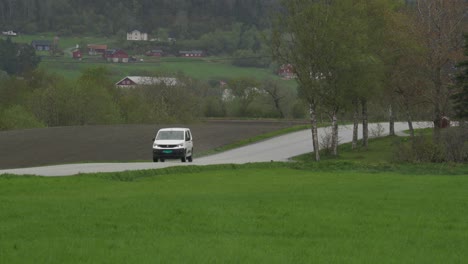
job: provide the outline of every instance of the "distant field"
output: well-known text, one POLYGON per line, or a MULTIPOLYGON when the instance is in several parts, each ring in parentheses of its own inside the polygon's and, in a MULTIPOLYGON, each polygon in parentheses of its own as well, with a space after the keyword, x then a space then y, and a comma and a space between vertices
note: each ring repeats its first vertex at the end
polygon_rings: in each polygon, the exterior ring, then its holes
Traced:
MULTIPOLYGON (((52 71, 67 78, 77 78, 83 69, 101 66, 108 68, 115 77, 114 80, 117 81, 126 76, 131 75, 154 75, 175 74, 179 72, 183 73, 187 76, 201 80, 227 80, 231 78, 246 77, 251 77, 260 80, 269 78, 280 80, 280 78, 273 74, 271 70, 267 69, 253 68, 246 68, 236 67, 226 62, 220 61, 214 61, 194 59, 188 59, 166 58, 159 61, 147 62, 146 61, 133 63, 109 63, 96 58, 85 59, 82 61, 77 61, 70 58, 63 58, 51 60, 45 57, 39 67, 52 71)), ((294 85, 295 81, 281 81, 288 85, 294 85)))
POLYGON ((426 169, 423 173, 404 173, 400 171, 381 171, 335 167, 330 163, 328 167, 296 169, 293 165, 267 164, 237 166, 187 167, 148 171, 118 173, 58 178, 4 176, 0 178, 0 263, 463 263, 468 257, 468 207, 466 196, 468 177, 426 169))
MULTIPOLYGON (((89 44, 110 44, 115 42, 117 40, 103 37, 83 36, 84 37, 59 37, 59 47, 64 50, 68 48, 73 47, 82 42, 89 44)), ((16 37, 11 38, 14 42, 23 43, 30 43, 34 40, 48 40, 52 42, 56 35, 51 33, 46 33, 42 34, 32 35, 25 34, 21 34, 16 37)), ((7 37, 1 36, 5 39, 7 37)))

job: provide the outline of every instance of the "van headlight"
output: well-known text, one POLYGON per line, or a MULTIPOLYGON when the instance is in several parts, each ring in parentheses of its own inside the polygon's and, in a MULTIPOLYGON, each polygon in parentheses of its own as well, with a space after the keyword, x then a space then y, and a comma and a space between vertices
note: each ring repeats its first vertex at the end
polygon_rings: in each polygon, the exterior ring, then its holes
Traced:
POLYGON ((184 144, 180 144, 178 145, 176 146, 178 147, 184 147, 184 144))

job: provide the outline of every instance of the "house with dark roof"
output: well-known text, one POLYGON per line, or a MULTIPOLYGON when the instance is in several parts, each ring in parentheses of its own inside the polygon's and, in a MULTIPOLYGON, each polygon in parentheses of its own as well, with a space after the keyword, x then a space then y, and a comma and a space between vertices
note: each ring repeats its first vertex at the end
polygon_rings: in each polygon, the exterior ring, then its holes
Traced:
POLYGON ((47 51, 51 50, 52 44, 52 42, 48 40, 34 40, 31 42, 31 46, 36 50, 41 51, 47 51))

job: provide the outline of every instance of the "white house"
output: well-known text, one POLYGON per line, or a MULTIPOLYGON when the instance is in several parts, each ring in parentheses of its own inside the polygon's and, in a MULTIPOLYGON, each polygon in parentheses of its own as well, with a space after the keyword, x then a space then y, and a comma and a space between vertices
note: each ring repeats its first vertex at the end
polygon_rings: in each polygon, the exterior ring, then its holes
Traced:
POLYGON ((118 87, 127 88, 133 88, 138 86, 147 85, 153 85, 164 84, 167 86, 174 86, 178 83, 176 78, 170 77, 159 77, 137 76, 127 76, 116 83, 117 88, 118 87))
POLYGON ((2 35, 11 36, 17 36, 17 32, 10 30, 8 31, 2 31, 2 35))
POLYGON ((134 30, 130 32, 127 32, 127 40, 145 41, 149 40, 148 39, 148 34, 146 33, 141 32, 138 30, 134 30))

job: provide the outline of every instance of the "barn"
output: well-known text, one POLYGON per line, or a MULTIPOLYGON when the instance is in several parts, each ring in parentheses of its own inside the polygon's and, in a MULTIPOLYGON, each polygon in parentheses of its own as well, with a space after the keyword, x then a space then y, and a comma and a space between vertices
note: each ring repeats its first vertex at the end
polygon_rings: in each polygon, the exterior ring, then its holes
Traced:
POLYGON ((82 57, 81 51, 78 49, 77 49, 73 51, 72 54, 73 59, 81 59, 82 57))

